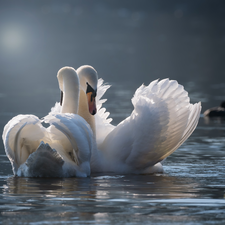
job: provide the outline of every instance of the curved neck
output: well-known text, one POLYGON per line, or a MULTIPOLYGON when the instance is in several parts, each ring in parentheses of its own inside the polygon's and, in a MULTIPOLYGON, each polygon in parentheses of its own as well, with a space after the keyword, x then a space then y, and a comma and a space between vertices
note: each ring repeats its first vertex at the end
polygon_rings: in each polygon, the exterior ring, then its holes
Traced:
POLYGON ((95 126, 95 117, 89 113, 88 106, 87 97, 85 92, 81 89, 80 88, 80 93, 79 106, 78 115, 79 115, 85 119, 90 126, 93 132, 95 138, 96 135, 95 126))
POLYGON ((63 99, 62 104, 61 113, 72 113, 76 114, 78 113, 79 99, 79 81, 77 77, 75 76, 69 76, 68 79, 63 79, 63 99))
POLYGON ((79 79, 81 90, 82 88, 85 93, 87 89, 87 83, 95 90, 97 89, 98 77, 97 72, 93 67, 86 65, 84 66, 82 66, 77 69, 77 72, 79 79))
POLYGON ((87 85, 86 83, 87 81, 85 74, 79 75, 81 74, 78 74, 79 78, 80 88, 81 91, 82 89, 85 94, 87 85))

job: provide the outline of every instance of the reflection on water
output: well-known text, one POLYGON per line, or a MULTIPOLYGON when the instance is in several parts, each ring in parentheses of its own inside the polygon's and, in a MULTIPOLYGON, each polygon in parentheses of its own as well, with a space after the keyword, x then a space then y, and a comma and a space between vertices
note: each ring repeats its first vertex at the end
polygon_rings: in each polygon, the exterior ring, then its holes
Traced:
MULTIPOLYGON (((156 217, 167 211, 167 215, 180 208, 174 201, 172 208, 168 211, 166 204, 172 204, 165 199, 191 199, 199 197, 199 184, 192 179, 188 179, 163 176, 136 176, 96 175, 86 179, 75 179, 71 178, 63 179, 37 179, 9 177, 3 187, 2 201, 6 204, 1 208, 3 219, 9 219, 11 215, 21 221, 36 221, 40 220, 40 213, 42 222, 50 218, 55 221, 59 220, 63 221, 67 220, 74 221, 74 220, 93 221, 97 222, 111 219, 115 222, 121 217, 127 217, 131 214, 135 214, 142 220, 154 215, 157 209, 164 208, 164 210, 160 210, 156 213, 156 217), (160 203, 159 199, 163 200, 160 203)), ((183 219, 183 214, 181 218, 177 218, 178 221, 183 219)))
POLYGON ((96 224, 110 222, 115 223, 122 222, 132 222, 136 223, 144 221, 161 222, 169 221, 178 222, 203 221, 211 218, 212 215, 220 213, 221 214, 218 218, 224 218, 223 212, 225 205, 225 201, 220 195, 222 191, 217 187, 217 192, 210 198, 206 198, 207 194, 214 192, 212 187, 205 188, 198 180, 191 178, 169 176, 168 174, 162 175, 144 175, 140 176, 134 175, 128 175, 124 176, 96 174, 89 178, 43 179, 23 178, 11 177, 7 178, 2 188, 1 209, 1 218, 3 222, 10 224, 17 223, 42 221, 41 223, 57 221, 66 222, 71 221, 80 223, 82 221, 91 221, 96 224))
POLYGON ((191 179, 187 179, 172 177, 157 175, 150 175, 152 176, 145 175, 141 176, 115 175, 94 174, 89 178, 64 178, 60 179, 50 178, 28 178, 10 177, 6 179, 6 184, 3 188, 3 196, 11 196, 19 194, 23 194, 25 196, 34 195, 34 192, 38 197, 43 196, 53 198, 68 198, 72 195, 71 200, 75 200, 74 196, 77 196, 77 200, 87 199, 91 200, 104 199, 112 199, 114 201, 121 199, 125 201, 125 198, 136 199, 144 199, 149 197, 154 198, 168 198, 191 197, 196 197, 198 193, 195 193, 198 184, 191 179), (141 185, 141 190, 140 194, 137 188, 140 183, 141 185), (116 194, 120 191, 120 195, 116 194), (121 190, 121 187, 126 188, 121 190), (178 188, 177 184, 180 184, 178 188))

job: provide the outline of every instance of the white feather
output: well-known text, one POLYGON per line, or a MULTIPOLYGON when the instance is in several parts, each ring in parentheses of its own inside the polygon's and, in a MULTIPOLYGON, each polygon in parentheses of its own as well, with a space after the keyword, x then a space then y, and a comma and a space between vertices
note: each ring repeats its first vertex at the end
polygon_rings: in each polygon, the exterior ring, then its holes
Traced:
POLYGON ((96 98, 97 112, 95 115, 96 132, 96 139, 97 145, 100 145, 108 134, 114 129, 114 126, 111 124, 112 118, 108 118, 110 114, 111 113, 107 112, 105 108, 102 108, 102 104, 106 102, 108 100, 106 99, 101 99, 104 94, 110 87, 110 85, 107 85, 102 82, 104 82, 102 78, 98 79, 98 83, 97 94, 96 98))
MULTIPOLYGON (((134 173, 141 173, 162 172, 161 162, 183 144, 192 133, 196 127, 199 119, 201 108, 201 103, 191 104, 187 93, 182 86, 173 80, 165 79, 160 81, 156 80, 152 82, 147 86, 141 85, 136 91, 132 100, 134 109, 130 116, 115 127, 111 125, 109 120, 106 120, 109 114, 100 104, 99 111, 95 117, 96 121, 96 131, 98 148, 100 153, 98 153, 99 161, 95 157, 95 162, 100 166, 94 165, 92 171, 99 172, 134 173)), ((98 87, 103 94, 102 89, 106 90, 101 79, 98 87)))
MULTIPOLYGON (((91 152, 95 146, 92 132, 88 124, 80 116, 73 114, 68 114, 57 114, 45 117, 44 121, 53 125, 46 129, 46 128, 41 125, 41 121, 35 116, 31 115, 20 115, 13 118, 9 121, 3 132, 3 137, 6 153, 12 165, 14 175, 30 177, 34 176, 44 176, 43 170, 34 172, 29 170, 26 165, 28 157, 37 150, 41 142, 48 143, 51 148, 56 150, 58 154, 62 157, 64 163, 60 172, 55 171, 51 174, 48 173, 48 176, 56 177, 67 177, 74 176, 85 177, 90 175, 90 162, 91 152), (73 159, 77 157, 77 161, 73 159)), ((43 156, 44 152, 43 151, 35 155, 35 158, 41 167, 46 167, 46 171, 48 171, 50 166, 57 160, 57 156, 53 157, 53 160, 46 165, 43 162, 43 156)))
POLYGON ((61 107, 57 102, 48 116, 45 117, 41 120, 37 117, 33 115, 19 115, 13 118, 5 125, 2 137, 3 139, 6 154, 11 162, 14 175, 30 177, 41 177, 45 176, 56 177, 70 177, 72 176, 85 177, 90 175, 90 164, 91 152, 95 150, 96 146, 94 140, 92 130, 85 120, 76 114, 78 109, 79 89, 79 81, 75 70, 70 67, 63 67, 58 73, 58 79, 60 87, 64 93, 63 106, 61 107), (42 122, 51 124, 48 128, 42 127, 42 122), (65 113, 59 113, 63 111, 65 113))

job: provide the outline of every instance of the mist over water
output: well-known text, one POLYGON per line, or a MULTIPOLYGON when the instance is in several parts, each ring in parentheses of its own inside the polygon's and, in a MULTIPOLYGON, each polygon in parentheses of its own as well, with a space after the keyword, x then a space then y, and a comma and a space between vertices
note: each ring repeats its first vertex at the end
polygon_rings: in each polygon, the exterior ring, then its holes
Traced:
MULTIPOLYGON (((225 98, 225 5, 223 1, 198 0, 194 1, 182 0, 178 1, 172 0, 142 0, 136 1, 128 0, 118 1, 102 0, 40 1, 29 0, 25 1, 0 1, 0 8, 0 130, 2 131, 5 124, 16 114, 34 114, 41 118, 46 115, 60 98, 60 94, 56 77, 57 71, 64 66, 78 67, 85 64, 92 65, 98 72, 99 76, 112 86, 103 97, 109 99, 104 105, 110 113, 114 126, 131 114, 133 107, 130 100, 138 87, 143 83, 147 85, 153 80, 166 78, 175 79, 188 91, 192 103, 202 101, 202 113, 208 108, 219 105, 225 98)), ((219 224, 225 223, 225 165, 225 120, 218 118, 211 120, 201 117, 196 130, 188 140, 164 162, 165 174, 144 175, 93 174, 90 178, 84 179, 77 178, 59 179, 37 179, 13 177, 12 169, 1 141, 0 143, 0 221, 4 224, 55 224, 60 223, 77 224, 82 223, 105 224, 219 224)))
MULTIPOLYGON (((58 86, 55 76, 60 68, 67 65, 76 68, 85 64, 89 64, 95 67, 99 74, 106 82, 127 85, 135 84, 132 91, 143 83, 147 84, 154 79, 168 78, 177 80, 191 91, 198 90, 203 94, 199 97, 203 104, 203 109, 220 103, 221 99, 215 99, 214 95, 224 88, 225 72, 223 60, 225 53, 225 17, 223 1, 198 0, 194 1, 151 1, 143 0, 137 1, 93 1, 70 0, 72 1, 5 1, 0 3, 0 29, 1 33, 0 44, 0 65, 1 71, 0 98, 10 94, 10 99, 16 98, 20 95, 36 94, 46 91, 47 101, 56 102, 55 91, 58 86)), ((10 106, 16 106, 17 99, 5 105, 0 111, 10 111, 10 106)), ((36 100, 41 103, 42 97, 38 96, 36 100)), ((45 104, 43 111, 49 110, 45 104)))

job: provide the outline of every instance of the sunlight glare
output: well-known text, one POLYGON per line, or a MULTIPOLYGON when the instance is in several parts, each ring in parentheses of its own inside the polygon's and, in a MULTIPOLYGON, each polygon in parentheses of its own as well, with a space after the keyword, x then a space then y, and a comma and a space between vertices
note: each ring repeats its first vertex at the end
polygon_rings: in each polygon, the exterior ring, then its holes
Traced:
POLYGON ((1 41, 6 51, 12 52, 16 52, 21 50, 25 44, 25 36, 26 36, 23 28, 18 26, 14 26, 16 25, 12 26, 6 26, 2 33, 2 39, 1 41))

